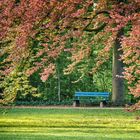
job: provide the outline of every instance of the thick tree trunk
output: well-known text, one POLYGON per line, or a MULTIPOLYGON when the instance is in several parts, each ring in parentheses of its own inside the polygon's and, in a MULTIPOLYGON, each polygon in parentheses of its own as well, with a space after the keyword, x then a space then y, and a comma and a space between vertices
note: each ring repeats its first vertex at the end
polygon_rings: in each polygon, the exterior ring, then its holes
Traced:
POLYGON ((122 105, 124 101, 124 80, 125 79, 118 77, 122 75, 123 69, 123 64, 121 60, 120 62, 120 55, 123 53, 117 49, 120 49, 121 47, 121 46, 119 38, 123 35, 123 31, 121 30, 118 34, 114 45, 113 56, 113 72, 112 87, 113 85, 112 94, 112 101, 114 105, 122 105))

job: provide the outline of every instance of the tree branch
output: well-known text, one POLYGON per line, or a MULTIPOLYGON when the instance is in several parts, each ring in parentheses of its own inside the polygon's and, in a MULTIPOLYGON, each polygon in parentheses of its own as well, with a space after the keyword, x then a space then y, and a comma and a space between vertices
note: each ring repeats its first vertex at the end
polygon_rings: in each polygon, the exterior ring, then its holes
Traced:
MULTIPOLYGON (((95 14, 95 16, 94 14, 90 22, 84 27, 83 31, 93 32, 92 31, 98 32, 98 31, 103 29, 106 25, 106 23, 104 23, 100 26, 96 28, 88 28, 91 24, 95 17, 96 18, 98 15, 103 14, 108 14, 109 16, 109 12, 107 10, 103 10, 101 11, 97 11, 95 14)), ((111 18, 110 15, 109 17, 111 18)))
POLYGON ((84 31, 91 32, 98 32, 103 29, 104 29, 104 27, 108 24, 104 23, 102 25, 96 28, 88 28, 84 29, 84 31))

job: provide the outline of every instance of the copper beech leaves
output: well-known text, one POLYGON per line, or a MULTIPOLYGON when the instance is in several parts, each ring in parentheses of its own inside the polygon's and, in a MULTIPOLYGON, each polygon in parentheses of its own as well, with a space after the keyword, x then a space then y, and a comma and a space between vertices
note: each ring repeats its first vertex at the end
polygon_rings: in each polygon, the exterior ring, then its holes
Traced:
POLYGON ((39 69, 42 69, 41 78, 44 82, 48 77, 55 69, 53 62, 59 55, 64 49, 65 52, 65 45, 68 39, 78 38, 80 41, 73 43, 72 55, 72 59, 73 63, 69 66, 68 70, 73 70, 73 67, 83 59, 90 55, 90 46, 94 42, 88 42, 88 39, 85 39, 86 32, 95 33, 94 39, 100 43, 103 37, 107 37, 103 40, 104 48, 100 52, 97 59, 97 68, 110 57, 109 53, 112 48, 118 32, 126 27, 131 26, 127 31, 127 35, 122 36, 119 39, 121 43, 121 50, 123 53, 121 58, 125 66, 124 78, 128 81, 130 91, 134 96, 139 97, 140 95, 140 27, 140 0, 99 0, 94 1, 84 0, 22 0, 18 1, 14 0, 0 0, 0 36, 1 42, 10 41, 7 45, 0 48, 4 52, 9 54, 5 60, 5 61, 10 62, 5 67, 2 73, 5 75, 9 74, 22 59, 30 57, 31 45, 32 40, 37 40, 40 44, 41 47, 35 55, 36 58, 41 57, 40 62, 33 62, 33 66, 26 72, 30 75, 39 69), (82 47, 78 49, 77 46, 81 45, 82 47))

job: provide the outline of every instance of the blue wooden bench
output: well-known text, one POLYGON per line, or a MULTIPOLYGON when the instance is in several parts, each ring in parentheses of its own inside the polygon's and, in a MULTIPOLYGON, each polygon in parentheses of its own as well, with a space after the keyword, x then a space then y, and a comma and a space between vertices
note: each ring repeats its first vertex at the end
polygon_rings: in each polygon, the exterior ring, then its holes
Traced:
POLYGON ((74 97, 74 101, 73 106, 76 106, 74 107, 79 106, 80 106, 80 100, 82 100, 88 97, 91 97, 96 98, 94 99, 100 101, 100 107, 103 107, 104 103, 108 103, 106 102, 110 100, 109 99, 110 93, 108 92, 75 92, 74 97))

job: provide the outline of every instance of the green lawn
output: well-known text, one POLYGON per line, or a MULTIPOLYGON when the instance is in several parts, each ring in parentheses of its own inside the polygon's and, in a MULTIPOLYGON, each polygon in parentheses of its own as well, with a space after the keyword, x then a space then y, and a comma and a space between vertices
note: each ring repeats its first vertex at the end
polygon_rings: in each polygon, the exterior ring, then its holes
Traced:
POLYGON ((4 112, 3 109, 0 109, 0 140, 140 140, 140 120, 136 120, 136 116, 140 115, 140 111, 138 112, 130 113, 120 109, 69 109, 41 109, 33 108, 31 109, 23 108, 21 109, 8 109, 4 112))

